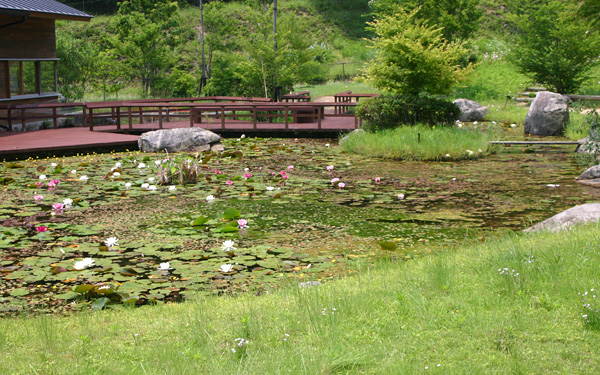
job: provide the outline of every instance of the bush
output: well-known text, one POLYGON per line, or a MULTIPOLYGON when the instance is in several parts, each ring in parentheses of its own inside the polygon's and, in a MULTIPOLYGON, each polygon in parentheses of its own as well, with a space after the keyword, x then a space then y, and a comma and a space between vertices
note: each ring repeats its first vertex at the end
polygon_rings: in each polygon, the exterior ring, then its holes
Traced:
POLYGON ((422 95, 418 96, 381 96, 360 102, 355 112, 362 122, 363 128, 367 131, 376 131, 385 129, 394 128, 400 125, 423 123, 431 125, 442 124, 451 124, 460 117, 460 109, 453 103, 444 99, 422 95))

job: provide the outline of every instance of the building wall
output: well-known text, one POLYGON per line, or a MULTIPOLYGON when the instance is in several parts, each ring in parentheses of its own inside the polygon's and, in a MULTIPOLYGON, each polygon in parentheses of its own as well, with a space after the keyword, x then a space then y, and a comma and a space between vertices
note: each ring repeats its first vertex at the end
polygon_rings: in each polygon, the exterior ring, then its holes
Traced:
POLYGON ((8 98, 10 93, 9 94, 10 86, 9 88, 8 66, 8 62, 4 61, 0 61, 0 99, 3 98, 8 98))
MULTIPOLYGON (((55 20, 48 18, 35 18, 31 17, 26 22, 0 29, 0 58, 34 59, 49 58, 56 58, 55 20)), ((12 16, 0 15, 0 25, 3 25, 20 20, 22 18, 12 16)))

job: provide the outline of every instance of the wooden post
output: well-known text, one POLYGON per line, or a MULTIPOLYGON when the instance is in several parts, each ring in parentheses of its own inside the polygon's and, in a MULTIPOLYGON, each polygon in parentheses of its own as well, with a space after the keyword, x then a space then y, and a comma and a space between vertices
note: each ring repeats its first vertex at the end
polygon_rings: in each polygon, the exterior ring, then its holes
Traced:
POLYGON ((322 112, 323 107, 322 106, 318 106, 318 113, 317 111, 318 117, 318 127, 319 131, 321 129, 321 125, 322 119, 321 120, 322 112))
POLYGON ((9 131, 13 131, 12 116, 12 109, 9 105, 7 109, 8 123, 9 131))
POLYGON ((162 111, 162 107, 158 107, 158 115, 159 129, 163 129, 163 122, 162 111))
POLYGON ((87 109, 84 104, 82 107, 82 122, 84 127, 88 126, 87 125, 88 120, 87 115, 87 109))
POLYGON ((256 129, 257 129, 257 123, 256 106, 254 105, 252 106, 253 116, 253 128, 256 129))
POLYGON ((57 115, 57 110, 55 106, 52 110, 53 114, 53 124, 55 129, 58 128, 57 115))
POLYGON ((143 124, 143 108, 141 105, 139 108, 139 115, 140 119, 139 124, 143 124))
POLYGON ((116 125, 118 130, 122 129, 121 128, 121 120, 120 107, 116 107, 116 125))
POLYGON ((93 109, 91 108, 90 107, 88 112, 89 124, 89 130, 92 131, 93 131, 93 109))
POLYGON ((288 114, 289 106, 287 105, 285 105, 285 109, 284 113, 285 119, 285 129, 288 129, 288 122, 289 122, 288 118, 288 114))
POLYGON ((170 110, 168 106, 166 109, 166 121, 169 122, 170 122, 170 110))
POLYGON ((225 106, 221 106, 221 128, 224 129, 225 129, 225 106))
POLYGON ((23 109, 21 109, 21 119, 22 127, 21 131, 26 131, 26 127, 25 112, 26 111, 23 107, 23 109))
POLYGON ((132 112, 133 107, 128 107, 128 114, 129 126, 127 132, 128 133, 133 129, 133 125, 132 112))
POLYGON ((194 127, 194 109, 193 107, 189 107, 189 115, 190 127, 194 127))

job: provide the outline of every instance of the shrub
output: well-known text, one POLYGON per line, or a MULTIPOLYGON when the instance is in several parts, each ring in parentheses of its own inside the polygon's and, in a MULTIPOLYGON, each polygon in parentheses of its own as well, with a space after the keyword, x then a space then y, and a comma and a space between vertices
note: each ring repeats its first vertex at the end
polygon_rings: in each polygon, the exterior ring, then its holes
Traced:
POLYGON ((440 124, 450 124, 459 118, 460 114, 460 109, 453 103, 444 99, 422 95, 418 96, 382 96, 373 98, 359 103, 357 107, 356 114, 362 120, 363 128, 367 131, 376 131, 390 128, 394 128, 402 124, 410 124, 423 123, 431 125, 440 124))

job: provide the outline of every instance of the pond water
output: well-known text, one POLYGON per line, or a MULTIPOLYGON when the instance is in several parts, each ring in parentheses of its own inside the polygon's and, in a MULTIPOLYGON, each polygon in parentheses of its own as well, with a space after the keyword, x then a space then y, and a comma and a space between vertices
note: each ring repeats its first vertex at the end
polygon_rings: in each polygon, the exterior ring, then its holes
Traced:
POLYGON ((507 231, 518 231, 572 206, 596 200, 599 193, 595 189, 578 185, 573 179, 586 168, 570 146, 534 148, 509 147, 477 159, 455 162, 412 162, 375 160, 343 153, 334 140, 264 140, 247 138, 226 141, 227 149, 241 151, 237 153, 199 155, 199 182, 171 187, 157 185, 157 169, 166 155, 144 155, 134 152, 14 162, 0 164, 2 204, 0 208, 0 310, 4 312, 62 310, 86 308, 95 301, 96 307, 176 301, 193 294, 252 291, 258 294, 285 283, 331 279, 348 268, 344 265, 355 259, 383 256, 406 260, 468 241, 490 238, 507 231), (72 199, 71 207, 55 210, 51 205, 72 199), (118 245, 105 246, 108 237, 118 237, 118 245), (94 264, 80 269, 83 258, 92 258, 94 264), (248 220, 248 228, 239 228, 238 219, 248 220), (233 241, 232 247, 224 250, 224 241, 233 241), (51 180, 59 180, 56 186, 47 187, 51 180))

